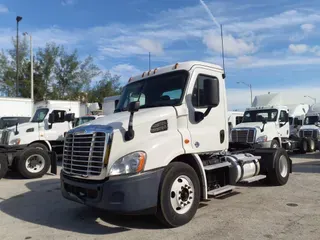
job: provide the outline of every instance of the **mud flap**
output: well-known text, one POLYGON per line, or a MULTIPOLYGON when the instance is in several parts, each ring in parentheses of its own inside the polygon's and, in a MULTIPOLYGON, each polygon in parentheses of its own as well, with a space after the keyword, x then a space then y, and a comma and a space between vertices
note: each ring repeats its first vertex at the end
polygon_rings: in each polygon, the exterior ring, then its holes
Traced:
POLYGON ((57 156, 56 152, 52 151, 48 152, 49 155, 51 160, 51 164, 50 171, 51 173, 56 175, 57 173, 57 156))

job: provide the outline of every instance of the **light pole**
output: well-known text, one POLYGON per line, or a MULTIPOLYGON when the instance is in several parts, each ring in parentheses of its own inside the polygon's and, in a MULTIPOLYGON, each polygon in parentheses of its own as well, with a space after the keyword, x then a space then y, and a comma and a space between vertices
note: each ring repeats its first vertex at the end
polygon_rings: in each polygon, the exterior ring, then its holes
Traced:
POLYGON ((310 96, 307 95, 303 97, 307 97, 313 100, 315 104, 316 102, 316 98, 314 98, 310 96))
POLYGON ((21 15, 16 17, 17 27, 17 33, 16 46, 17 44, 16 49, 16 97, 20 96, 19 95, 19 33, 18 35, 19 27, 19 23, 22 19, 21 15))
POLYGON ((241 83, 249 87, 250 91, 251 99, 250 97, 251 101, 251 107, 253 103, 252 100, 252 85, 244 82, 237 82, 237 84, 241 84, 241 83))
POLYGON ((28 32, 24 32, 23 34, 24 36, 29 35, 30 39, 30 66, 31 64, 30 73, 31 89, 31 99, 33 102, 34 98, 34 83, 33 76, 34 78, 33 73, 33 56, 32 39, 32 35, 27 33, 28 32))

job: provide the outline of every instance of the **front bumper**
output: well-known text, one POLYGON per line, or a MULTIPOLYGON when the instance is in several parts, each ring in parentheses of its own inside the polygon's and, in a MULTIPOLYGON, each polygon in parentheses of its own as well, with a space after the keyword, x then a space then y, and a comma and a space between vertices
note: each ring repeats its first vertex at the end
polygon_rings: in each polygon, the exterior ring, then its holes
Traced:
POLYGON ((254 143, 254 147, 257 148, 270 148, 271 146, 271 141, 265 141, 267 142, 254 143))
POLYGON ((70 177, 61 170, 61 189, 63 197, 70 200, 90 206, 114 212, 127 213, 139 212, 150 209, 154 209, 157 205, 158 201, 158 192, 163 169, 157 169, 157 170, 145 172, 137 175, 117 177, 114 177, 107 180, 97 182, 92 180, 88 181, 83 179, 79 180, 75 178, 70 177))

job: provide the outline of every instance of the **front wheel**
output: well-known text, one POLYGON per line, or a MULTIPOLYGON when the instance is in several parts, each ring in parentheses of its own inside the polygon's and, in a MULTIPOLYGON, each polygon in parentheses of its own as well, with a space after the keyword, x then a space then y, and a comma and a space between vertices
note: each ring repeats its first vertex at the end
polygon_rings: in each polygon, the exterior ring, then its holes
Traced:
POLYGON ((308 152, 314 152, 315 150, 315 141, 312 139, 310 138, 306 141, 308 141, 308 152))
POLYGON ((163 173, 163 175, 160 187, 159 196, 157 216, 166 226, 171 227, 177 227, 185 224, 189 222, 194 216, 198 208, 200 200, 200 183, 197 175, 194 169, 189 165, 185 163, 179 162, 175 162, 169 164, 163 173))
POLYGON ((39 149, 35 148, 28 148, 23 151, 22 151, 18 157, 17 162, 17 169, 18 171, 23 177, 28 178, 37 178, 41 177, 46 173, 48 172, 50 165, 50 158, 47 152, 44 150, 39 149))

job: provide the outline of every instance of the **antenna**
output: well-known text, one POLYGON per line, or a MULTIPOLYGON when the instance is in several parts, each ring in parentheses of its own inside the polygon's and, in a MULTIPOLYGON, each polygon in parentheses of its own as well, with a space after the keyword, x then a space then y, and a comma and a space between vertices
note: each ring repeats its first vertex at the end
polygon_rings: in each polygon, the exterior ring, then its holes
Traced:
POLYGON ((151 69, 151 56, 149 51, 149 72, 151 69))
POLYGON ((221 34, 222 51, 223 68, 224 74, 223 72, 222 76, 224 80, 226 76, 225 72, 225 68, 224 55, 224 46, 223 37, 223 33, 222 24, 220 24, 221 34))

